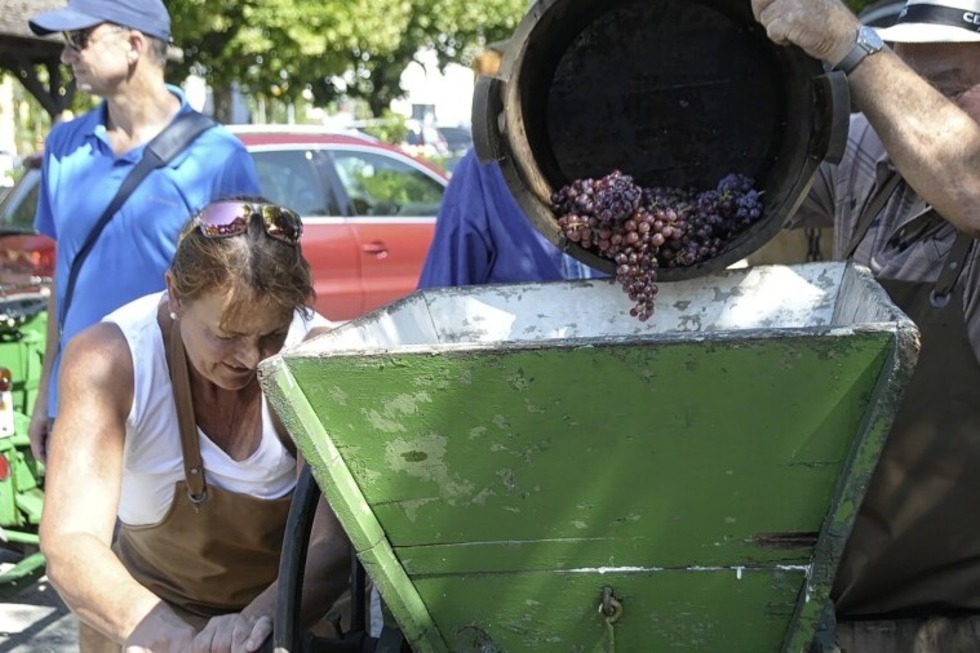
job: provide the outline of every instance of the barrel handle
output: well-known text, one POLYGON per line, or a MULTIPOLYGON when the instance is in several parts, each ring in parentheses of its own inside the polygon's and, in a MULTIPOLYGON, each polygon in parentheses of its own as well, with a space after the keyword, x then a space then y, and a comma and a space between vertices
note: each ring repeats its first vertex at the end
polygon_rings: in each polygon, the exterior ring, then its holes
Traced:
POLYGON ((504 83, 499 79, 482 74, 478 79, 474 91, 472 109, 472 132, 475 151, 479 160, 484 163, 492 161, 498 162, 504 158, 504 149, 502 143, 502 128, 498 121, 503 112, 502 95, 504 83))
POLYGON ((815 97, 817 108, 817 123, 814 138, 811 142, 811 154, 818 159, 836 164, 842 160, 846 148, 849 126, 851 103, 849 85, 845 74, 839 71, 831 71, 814 78, 815 86, 815 97), (828 115, 830 118, 829 125, 827 119, 828 115))

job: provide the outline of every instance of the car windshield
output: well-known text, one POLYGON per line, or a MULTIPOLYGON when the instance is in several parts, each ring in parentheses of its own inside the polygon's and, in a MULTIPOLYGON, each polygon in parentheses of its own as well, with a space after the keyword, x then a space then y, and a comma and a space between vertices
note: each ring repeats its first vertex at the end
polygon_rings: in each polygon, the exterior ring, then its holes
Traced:
POLYGON ((27 171, 15 186, 5 193, 0 201, 0 233, 34 233, 34 212, 37 200, 40 172, 35 169, 27 171))

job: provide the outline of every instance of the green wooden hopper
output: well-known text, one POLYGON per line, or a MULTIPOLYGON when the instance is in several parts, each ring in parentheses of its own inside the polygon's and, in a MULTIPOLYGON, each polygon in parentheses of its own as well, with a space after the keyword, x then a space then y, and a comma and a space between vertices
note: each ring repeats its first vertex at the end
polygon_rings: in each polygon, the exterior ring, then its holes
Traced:
POLYGON ((862 267, 838 263, 744 269, 661 285, 655 316, 646 324, 628 316, 629 302, 618 286, 605 281, 475 287, 422 291, 262 363, 261 382, 284 418, 393 616, 415 651, 599 652, 715 651, 756 653, 805 650, 820 628, 836 563, 918 351, 918 332, 862 267))

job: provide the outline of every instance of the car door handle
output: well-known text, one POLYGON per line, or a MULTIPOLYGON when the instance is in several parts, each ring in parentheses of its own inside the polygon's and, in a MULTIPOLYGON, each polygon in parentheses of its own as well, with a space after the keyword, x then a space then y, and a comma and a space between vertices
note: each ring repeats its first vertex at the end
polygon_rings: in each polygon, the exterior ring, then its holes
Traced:
POLYGON ((388 248, 382 241, 375 241, 373 242, 362 245, 362 251, 367 254, 371 254, 383 258, 388 255, 388 248))

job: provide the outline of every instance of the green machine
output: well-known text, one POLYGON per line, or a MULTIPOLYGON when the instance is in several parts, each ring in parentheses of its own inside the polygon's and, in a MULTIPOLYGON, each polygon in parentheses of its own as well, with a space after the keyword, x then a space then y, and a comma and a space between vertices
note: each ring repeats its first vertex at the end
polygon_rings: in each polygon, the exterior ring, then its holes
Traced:
POLYGON ((44 572, 44 559, 38 548, 37 527, 41 518, 43 494, 40 484, 44 468, 32 455, 27 431, 32 407, 36 396, 42 368, 47 326, 47 297, 38 291, 0 298, 0 561, 9 564, 0 575, 0 598, 10 595, 30 584, 44 572))
POLYGON ((424 290, 268 360, 259 368, 262 385, 287 424, 402 634, 415 653, 476 652, 744 651, 753 653, 830 650, 834 626, 829 591, 842 548, 917 356, 919 333, 865 269, 845 262, 731 270, 661 285, 654 317, 645 323, 628 316, 629 302, 620 289, 606 280, 424 290))

